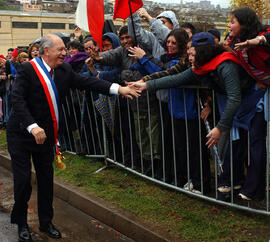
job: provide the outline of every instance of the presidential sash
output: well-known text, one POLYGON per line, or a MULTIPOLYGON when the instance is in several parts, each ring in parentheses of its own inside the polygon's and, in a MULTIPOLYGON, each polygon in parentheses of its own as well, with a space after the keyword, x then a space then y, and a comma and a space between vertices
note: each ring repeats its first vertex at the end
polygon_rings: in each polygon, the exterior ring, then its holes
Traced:
POLYGON ((57 164, 60 169, 64 169, 65 167, 64 163, 62 163, 61 158, 62 160, 62 155, 60 154, 58 145, 59 145, 58 139, 59 119, 60 102, 59 99, 58 91, 56 87, 55 83, 47 69, 44 64, 41 58, 35 58, 30 61, 30 62, 34 69, 43 87, 49 106, 52 119, 53 122, 54 136, 56 147, 56 154, 57 152, 56 160, 57 164))

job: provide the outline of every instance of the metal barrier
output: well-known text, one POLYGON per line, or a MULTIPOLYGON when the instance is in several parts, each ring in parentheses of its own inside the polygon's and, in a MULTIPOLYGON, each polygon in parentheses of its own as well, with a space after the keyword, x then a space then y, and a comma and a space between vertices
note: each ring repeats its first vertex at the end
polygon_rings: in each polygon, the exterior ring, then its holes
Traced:
MULTIPOLYGON (((175 190, 219 204, 251 212, 270 215, 269 206, 269 116, 267 122, 267 137, 266 141, 267 145, 265 177, 265 187, 260 188, 265 190, 265 198, 261 201, 245 201, 239 198, 237 194, 241 190, 232 188, 241 188, 245 181, 240 179, 239 184, 234 184, 236 179, 233 175, 236 164, 242 163, 242 169, 246 160, 246 168, 250 165, 251 160, 250 153, 250 132, 240 131, 244 133, 240 140, 232 141, 232 131, 224 135, 218 145, 209 150, 205 147, 206 135, 210 129, 209 125, 215 127, 219 116, 216 110, 216 93, 212 90, 207 95, 212 101, 212 112, 211 117, 206 124, 201 120, 200 115, 202 106, 201 95, 202 90, 206 90, 205 87, 197 87, 193 90, 195 107, 191 108, 187 103, 186 96, 187 91, 190 99, 190 87, 183 89, 184 119, 178 119, 173 116, 173 112, 168 111, 174 109, 174 101, 171 97, 169 103, 152 102, 154 94, 146 93, 143 98, 136 99, 131 101, 117 96, 110 97, 71 90, 70 95, 63 106, 65 130, 61 138, 63 146, 72 152, 86 154, 91 157, 104 158, 106 162, 116 165, 146 179, 175 190), (222 175, 230 183, 222 186, 226 192, 219 192, 220 182, 222 175), (229 166, 229 174, 224 175, 228 170, 222 172, 221 165, 225 158, 225 166, 229 166), (196 113, 196 119, 188 119, 188 109, 196 113), (147 104, 147 109, 140 109, 141 104, 147 104), (241 160, 234 160, 234 156, 238 156, 236 150, 241 160), (233 147, 241 147, 234 151, 233 147), (248 142, 247 147, 243 142, 248 142), (242 156, 247 152, 247 157, 242 156), (179 158, 179 154, 184 156, 179 158)), ((238 175, 244 175, 243 168, 238 175)), ((172 98, 172 89, 169 94, 172 98)), ((266 93, 269 97, 269 89, 266 93)))
MULTIPOLYGON (((201 99, 205 87, 192 87, 194 95, 194 105, 191 109, 187 99, 192 96, 190 87, 185 87, 182 92, 183 97, 184 119, 175 118, 169 110, 174 110, 175 104, 170 90, 170 103, 163 103, 157 100, 153 102, 153 94, 146 92, 143 98, 136 99, 131 101, 117 96, 108 97, 94 93, 81 92, 77 90, 71 90, 62 106, 64 116, 62 120, 63 131, 60 140, 62 148, 71 152, 95 158, 104 158, 106 163, 105 168, 108 162, 161 185, 181 192, 219 204, 251 212, 270 215, 269 208, 269 146, 270 142, 269 127, 269 114, 266 122, 266 150, 265 171, 262 183, 265 196, 262 201, 244 201, 238 197, 239 189, 233 189, 243 186, 246 173, 244 169, 244 162, 247 168, 254 157, 250 157, 250 131, 244 132, 239 142, 232 140, 232 131, 224 135, 218 146, 208 150, 205 145, 206 135, 209 131, 209 124, 213 127, 217 124, 219 114, 216 111, 216 93, 212 90, 205 95, 212 100, 212 111, 211 118, 208 118, 208 123, 204 123, 200 117, 201 108, 203 103, 201 99), (239 184, 234 184, 237 179, 233 176, 235 166, 241 163, 241 168, 237 175, 243 175, 243 180, 238 180, 239 184), (230 183, 222 185, 226 192, 219 192, 222 175, 230 183), (191 119, 188 114, 188 109, 193 111, 197 115, 191 119), (226 167, 226 172, 221 170, 221 161, 226 167), (238 151, 241 160, 235 160, 238 151), (246 151, 247 157, 242 156, 246 151), (145 105, 144 109, 139 107, 145 105), (241 147, 236 149, 232 147, 241 147), (223 175, 228 172, 227 176, 223 175)), ((269 88, 266 95, 269 101, 269 88)), ((267 109, 269 113, 269 105, 267 101, 267 109)))

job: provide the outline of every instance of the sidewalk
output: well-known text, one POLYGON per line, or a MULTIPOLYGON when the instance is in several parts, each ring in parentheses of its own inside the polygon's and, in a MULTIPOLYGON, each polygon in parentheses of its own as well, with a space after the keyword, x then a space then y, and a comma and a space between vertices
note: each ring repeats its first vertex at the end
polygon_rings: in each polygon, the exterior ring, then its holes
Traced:
MULTIPOLYGON (((136 218, 116 208, 112 207, 112 205, 100 199, 80 191, 75 187, 65 183, 55 178, 55 194, 54 203, 55 211, 54 222, 61 231, 63 236, 63 241, 67 242, 76 241, 120 241, 145 241, 149 242, 168 241, 157 233, 149 230, 145 224, 140 224, 136 218)), ((10 171, 6 170, 11 168, 8 154, 4 152, 0 152, 0 185, 0 205, 9 210, 12 208, 13 199, 12 194, 12 179, 10 171)), ((29 205, 28 216, 29 225, 34 233, 33 236, 39 241, 50 241, 43 234, 38 231, 38 227, 36 201, 36 191, 34 188, 29 205)))

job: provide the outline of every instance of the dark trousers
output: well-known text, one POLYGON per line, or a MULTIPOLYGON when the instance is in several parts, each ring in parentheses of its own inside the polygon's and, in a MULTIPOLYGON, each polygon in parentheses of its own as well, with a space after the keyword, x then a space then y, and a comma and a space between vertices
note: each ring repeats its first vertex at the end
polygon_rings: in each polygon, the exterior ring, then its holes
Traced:
MULTIPOLYGON (((250 140, 250 163, 247 168, 247 172, 244 184, 242 188, 241 192, 250 198, 255 199, 261 200, 265 197, 266 156, 266 123, 264 119, 264 112, 259 112, 261 113, 256 113, 250 124, 249 136, 250 140)), ((244 165, 246 158, 246 137, 245 132, 240 130, 240 140, 233 142, 233 175, 234 185, 240 184, 243 179, 243 175, 244 165)), ((230 152, 228 147, 227 154, 224 163, 223 167, 224 171, 219 179, 219 185, 226 185, 230 186, 230 161, 229 156, 230 152)))
MULTIPOLYGON (((244 129, 239 129, 239 134, 241 138, 239 140, 233 141, 232 140, 233 161, 232 160, 233 168, 233 185, 242 185, 244 181, 245 178, 244 173, 244 163, 243 158, 246 157, 247 151, 246 141, 247 133, 244 129)), ((223 172, 220 174, 218 182, 218 186, 231 186, 231 152, 229 140, 228 138, 228 143, 227 148, 224 159, 223 166, 223 172)))
POLYGON ((200 162, 200 153, 199 146, 200 148, 199 137, 199 133, 198 120, 187 120, 187 131, 186 130, 186 125, 185 120, 179 119, 174 119, 175 148, 177 162, 176 167, 178 179, 178 185, 181 186, 188 182, 187 154, 189 154, 189 175, 196 190, 201 190, 201 180, 204 187, 204 192, 209 192, 210 188, 210 166, 207 152, 205 146, 205 139, 206 138, 202 137, 202 159, 200 162), (188 140, 187 142, 186 132, 188 131, 188 140), (189 149, 189 153, 187 151, 187 143, 189 149), (202 171, 200 167, 201 167, 202 165, 202 171))
POLYGON ((12 162, 14 185, 14 197, 15 203, 11 215, 11 222, 20 225, 27 223, 27 214, 28 202, 31 196, 32 189, 31 184, 31 157, 35 168, 37 181, 38 195, 38 213, 40 226, 45 226, 53 219, 53 205, 52 207, 53 199, 53 168, 52 163, 54 159, 54 153, 53 146, 45 145, 36 145, 33 141, 29 142, 26 140, 14 137, 9 137, 13 135, 7 135, 8 147, 12 162))
POLYGON ((133 165, 139 167, 140 165, 140 151, 136 139, 134 120, 134 117, 131 108, 129 113, 127 107, 128 104, 125 105, 126 100, 121 100, 120 105, 116 108, 115 119, 114 141, 115 145, 116 153, 116 157, 117 161, 122 162, 127 166, 131 166, 133 160, 133 165), (123 150, 121 149, 123 144, 123 150), (119 126, 121 122, 121 127, 119 126))
POLYGON ((264 112, 256 113, 256 114, 251 122, 250 129, 250 163, 247 170, 246 179, 243 187, 241 191, 243 193, 250 198, 255 199, 261 200, 265 197, 266 175, 266 123, 264 119, 264 112))

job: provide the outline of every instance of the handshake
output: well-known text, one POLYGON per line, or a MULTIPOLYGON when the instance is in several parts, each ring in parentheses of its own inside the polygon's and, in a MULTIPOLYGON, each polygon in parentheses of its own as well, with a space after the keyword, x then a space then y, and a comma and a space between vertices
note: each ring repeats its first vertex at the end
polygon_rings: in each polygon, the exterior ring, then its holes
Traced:
POLYGON ((126 86, 124 87, 120 86, 118 91, 123 97, 127 97, 128 98, 133 99, 133 95, 135 97, 139 97, 142 91, 147 89, 146 83, 141 79, 141 80, 134 82, 125 82, 126 86))

